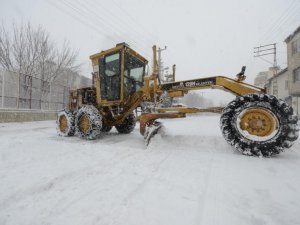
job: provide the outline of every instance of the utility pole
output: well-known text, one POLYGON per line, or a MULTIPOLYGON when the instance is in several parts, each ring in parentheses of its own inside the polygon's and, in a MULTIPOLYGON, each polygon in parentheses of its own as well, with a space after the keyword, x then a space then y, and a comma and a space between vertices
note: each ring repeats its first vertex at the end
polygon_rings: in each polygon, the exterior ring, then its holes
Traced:
POLYGON ((159 48, 157 51, 158 55, 158 60, 157 64, 158 74, 159 77, 162 82, 170 82, 175 81, 175 71, 176 65, 173 65, 172 68, 172 72, 174 73, 170 74, 168 73, 169 67, 164 67, 163 61, 162 59, 161 52, 167 50, 167 46, 166 45, 163 49, 159 48))
POLYGON ((165 68, 163 67, 163 63, 161 55, 161 52, 166 50, 167 48, 167 46, 166 46, 162 49, 159 47, 157 51, 158 55, 158 75, 161 81, 162 79, 163 83, 165 79, 164 79, 163 75, 165 68))
POLYGON ((273 66, 272 70, 273 74, 273 96, 274 94, 277 98, 278 96, 278 88, 277 79, 275 76, 277 75, 278 69, 277 60, 276 43, 272 43, 274 44, 269 44, 261 46, 255 47, 254 48, 254 57, 258 57, 268 63, 272 64, 273 66), (262 56, 266 56, 269 55, 273 55, 273 62, 271 62, 262 57, 262 56))

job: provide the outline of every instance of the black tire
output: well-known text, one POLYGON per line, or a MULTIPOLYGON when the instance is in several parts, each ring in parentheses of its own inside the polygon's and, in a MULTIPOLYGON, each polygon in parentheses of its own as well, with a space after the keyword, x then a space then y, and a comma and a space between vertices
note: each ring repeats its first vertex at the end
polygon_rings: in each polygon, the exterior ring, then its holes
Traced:
POLYGON ((94 106, 90 105, 86 105, 79 109, 77 113, 75 123, 76 127, 76 131, 80 137, 85 138, 83 139, 93 140, 100 136, 101 132, 102 124, 102 117, 99 112, 94 106))
POLYGON ((72 112, 65 109, 57 113, 56 128, 58 135, 63 136, 73 136, 75 133, 75 118, 73 113, 72 112))
POLYGON ((112 126, 105 126, 103 125, 101 129, 101 132, 109 132, 112 128, 112 126))
MULTIPOLYGON (((293 115, 293 111, 292 107, 282 100, 278 99, 274 96, 263 94, 246 94, 248 95, 239 96, 231 102, 228 105, 224 110, 220 120, 220 125, 222 133, 226 141, 236 149, 246 155, 270 157, 278 154, 287 148, 291 147, 298 137, 299 131, 297 124, 298 119, 297 116, 293 115), (275 130, 273 130, 271 134, 261 137, 250 134, 245 132, 241 129, 242 123, 241 117, 251 111, 259 110, 265 112, 269 115, 272 115, 272 120, 277 124, 275 130)), ((261 120, 259 116, 257 120, 253 117, 255 121, 261 120)), ((264 130, 264 128, 255 128, 254 129, 260 129, 264 130)), ((251 124, 251 119, 248 124, 251 124)), ((253 133, 253 128, 249 128, 252 129, 253 133)), ((268 124, 266 123, 262 125, 268 124)))
POLYGON ((115 127, 119 133, 127 134, 132 132, 134 130, 136 123, 136 121, 134 113, 132 113, 127 117, 126 117, 122 123, 118 125, 115 125, 115 127))

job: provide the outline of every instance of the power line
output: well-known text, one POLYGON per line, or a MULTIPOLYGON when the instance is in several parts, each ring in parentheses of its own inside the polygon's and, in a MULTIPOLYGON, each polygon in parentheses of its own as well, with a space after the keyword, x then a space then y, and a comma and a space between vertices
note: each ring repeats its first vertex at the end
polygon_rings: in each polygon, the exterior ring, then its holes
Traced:
MULTIPOLYGON (((299 2, 298 0, 294 0, 285 8, 277 19, 273 20, 269 28, 261 37, 259 43, 266 42, 268 41, 277 34, 278 34, 278 31, 280 31, 281 27, 287 23, 291 17, 293 17, 298 11, 299 2)), ((253 61, 251 56, 249 56, 247 63, 247 65, 250 61, 254 62, 256 61, 253 61)), ((270 61, 266 60, 265 59, 261 57, 261 59, 270 63, 270 61)))
MULTIPOLYGON (((98 26, 93 21, 95 20, 87 19, 87 18, 89 14, 85 14, 82 10, 77 7, 73 5, 69 2, 67 0, 66 0, 59 1, 62 3, 67 7, 72 10, 76 13, 80 15, 84 18, 89 21, 92 21, 89 23, 93 24, 94 27, 100 27, 98 26)), ((115 37, 121 38, 122 37, 117 34, 113 32, 116 32, 112 30, 112 34, 113 33, 115 37)), ((101 26, 102 25, 108 29, 110 28, 105 24, 101 22, 101 26)), ((98 20, 98 18, 94 18, 97 20, 98 20)), ((110 34, 106 32, 105 34, 110 34)))
POLYGON ((276 48, 276 43, 272 43, 274 44, 269 44, 256 47, 254 47, 254 57, 258 57, 262 58, 260 57, 268 55, 272 55, 274 56, 273 63, 273 67, 276 68, 277 66, 277 58, 276 53, 277 55, 276 48))
MULTIPOLYGON (((111 0, 120 10, 122 12, 128 16, 128 18, 130 18, 133 23, 135 23, 147 33, 144 29, 143 29, 144 25, 139 23, 136 19, 137 18, 133 18, 130 13, 128 13, 125 9, 115 2, 115 0, 111 0)), ((155 38, 152 34, 148 34, 154 38, 155 40, 155 38)), ((151 41, 153 40, 148 39, 151 41)))
POLYGON ((277 28, 273 30, 273 33, 271 33, 267 36, 265 40, 268 41, 275 37, 277 35, 283 32, 280 30, 292 19, 293 19, 295 15, 299 15, 299 13, 300 7, 295 7, 294 9, 293 7, 293 11, 292 9, 289 14, 284 19, 279 22, 281 23, 278 23, 277 28))
MULTIPOLYGON (((104 35, 108 35, 105 33, 96 26, 92 25, 94 24, 89 23, 89 21, 86 21, 82 19, 76 15, 75 15, 61 7, 52 2, 47 2, 56 8, 60 11, 64 12, 65 13, 73 19, 77 20, 79 22, 88 27, 94 31, 96 30, 100 33, 104 35)), ((114 39, 115 41, 117 40, 115 39, 114 39)))
MULTIPOLYGON (((129 29, 125 29, 126 31, 126 35, 129 35, 129 31, 130 31, 134 30, 136 35, 140 34, 140 36, 136 41, 139 43, 145 45, 143 46, 148 48, 147 49, 151 46, 152 46, 152 40, 150 44, 145 40, 145 36, 140 33, 136 28, 138 26, 134 26, 130 23, 126 23, 126 21, 125 17, 120 18, 119 16, 118 18, 118 13, 112 12, 106 8, 102 5, 100 10, 100 5, 98 5, 93 2, 90 4, 94 4, 94 7, 92 8, 98 9, 97 13, 95 14, 102 14, 106 15, 105 18, 109 18, 109 21, 114 21, 113 26, 118 23, 119 27, 124 27, 125 24, 128 28, 129 29), (100 12, 102 13, 99 13, 100 12), (130 27, 132 28, 129 28, 130 27)), ((103 18, 102 18, 102 19, 106 20, 103 18)))
MULTIPOLYGON (((88 15, 93 14, 94 14, 95 17, 92 20, 94 21, 95 19, 100 23, 102 24, 109 29, 114 32, 114 30, 121 30, 121 32, 125 34, 125 32, 119 28, 123 27, 121 26, 115 26, 115 24, 110 21, 112 20, 107 20, 105 17, 101 16, 103 14, 99 11, 94 11, 91 9, 86 7, 85 4, 81 4, 81 2, 77 2, 81 7, 81 9, 84 8, 88 15)), ((139 45, 139 43, 134 40, 130 38, 131 41, 136 44, 139 45)), ((70 1, 69 4, 71 4, 70 1)))
MULTIPOLYGON (((261 46, 255 47, 254 48, 254 57, 258 57, 263 60, 267 62, 272 64, 272 62, 268 61, 261 56, 272 55, 274 56, 273 60, 273 68, 272 66, 273 75, 274 77, 277 73, 278 69, 277 63, 276 48, 276 43, 272 43, 274 44, 269 44, 261 46)), ((275 76, 272 83, 273 89, 273 96, 274 94, 277 98, 278 96, 278 88, 277 79, 275 76)))
MULTIPOLYGON (((90 14, 86 14, 85 12, 81 10, 77 7, 73 5, 69 2, 65 0, 66 1, 61 1, 65 6, 72 10, 77 14, 75 15, 79 15, 89 22, 90 25, 91 23, 94 29, 97 27, 97 29, 95 30, 99 31, 98 24, 95 24, 93 19, 85 19, 87 18, 91 15, 90 14)), ((112 28, 108 27, 105 23, 101 21, 102 22, 98 22, 106 29, 103 29, 107 32, 103 32, 101 29, 101 33, 107 36, 111 33, 116 37, 118 38, 118 39, 110 37, 115 41, 117 42, 121 42, 123 41, 123 37, 117 34, 112 28)), ((96 17, 95 19, 99 21, 100 20, 96 17)), ((139 50, 143 52, 140 48, 139 50)))
POLYGON ((295 0, 284 10, 283 11, 277 19, 272 23, 270 27, 264 34, 261 38, 259 42, 265 41, 263 40, 269 35, 275 31, 278 26, 279 22, 285 19, 290 13, 289 12, 294 9, 292 9, 292 8, 297 1, 298 0, 295 0))
MULTIPOLYGON (((71 18, 79 22, 92 30, 92 31, 97 32, 103 35, 104 36, 108 36, 108 34, 102 30, 100 30, 98 26, 96 26, 84 17, 85 19, 80 18, 82 17, 78 17, 78 14, 75 14, 75 15, 64 8, 61 7, 52 2, 48 2, 49 4, 57 9, 62 12, 66 14, 71 18)), ((120 41, 116 39, 115 38, 110 36, 110 37, 113 41, 118 43, 120 41)))

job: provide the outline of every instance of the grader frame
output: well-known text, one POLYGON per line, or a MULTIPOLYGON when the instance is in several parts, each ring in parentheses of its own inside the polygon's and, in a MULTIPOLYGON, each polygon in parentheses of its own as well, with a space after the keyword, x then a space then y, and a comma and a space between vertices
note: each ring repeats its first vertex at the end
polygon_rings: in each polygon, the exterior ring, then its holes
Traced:
POLYGON ((145 71, 148 61, 125 43, 121 43, 110 49, 90 56, 93 68, 93 83, 92 87, 74 90, 70 92, 69 111, 58 115, 58 132, 65 136, 74 135, 75 131, 87 139, 94 139, 102 132, 108 132, 114 125, 120 133, 128 133, 132 131, 135 125, 133 111, 139 107, 149 103, 152 107, 146 107, 137 119, 140 123, 140 133, 145 137, 147 144, 153 135, 157 133, 161 126, 157 119, 170 118, 183 118, 189 113, 199 113, 203 112, 222 113, 221 119, 223 135, 228 142, 244 154, 269 156, 277 154, 297 139, 299 129, 295 127, 297 121, 290 106, 274 97, 266 95, 265 89, 245 83, 245 66, 237 76, 236 80, 223 76, 217 76, 179 81, 175 81, 176 66, 173 64, 173 81, 164 83, 158 75, 157 51, 155 46, 153 46, 152 74, 148 75, 145 71), (202 89, 220 89, 239 96, 224 109, 223 107, 199 108, 193 108, 178 106, 162 107, 160 103, 164 97, 170 98, 181 97, 191 91, 202 89), (279 148, 273 145, 273 139, 281 137, 279 148), (284 131, 281 126, 289 123, 293 125, 290 130, 284 131), (150 127, 154 127, 154 132, 149 133, 150 127), (242 122, 234 124, 231 119, 242 122), (97 118, 93 122, 91 118, 97 118), (239 110, 235 107, 239 105, 239 110))
MULTIPOLYGON (((144 79, 144 85, 141 90, 136 92, 127 99, 124 98, 124 57, 126 50, 146 64, 148 61, 143 57, 124 43, 122 43, 111 49, 89 56, 92 61, 93 68, 96 68, 93 75, 94 84, 96 92, 96 104, 103 107, 110 107, 114 105, 121 105, 125 108, 119 115, 108 121, 105 121, 105 125, 112 126, 121 122, 144 101, 157 102, 163 93, 167 93, 167 97, 181 97, 193 90, 208 89, 220 89, 230 92, 235 95, 242 95, 252 93, 265 93, 264 89, 242 82, 245 78, 244 71, 241 72, 236 80, 223 76, 219 76, 181 81, 175 81, 175 64, 173 67, 173 76, 174 82, 169 82, 164 84, 160 84, 158 73, 156 51, 156 46, 153 46, 153 62, 152 69, 153 73, 149 76, 145 74, 144 79), (121 69, 121 96, 119 100, 115 101, 108 101, 101 98, 100 90, 101 84, 100 77, 97 69, 99 66, 100 59, 117 51, 120 51, 122 56, 121 69)), ((190 113, 210 112, 217 113, 221 113, 224 108, 218 107, 208 108, 204 109, 183 107, 172 107, 168 108, 156 108, 156 113, 145 113, 139 117, 141 134, 144 135, 144 129, 146 125, 160 118, 176 118, 185 117, 185 114, 190 113)))

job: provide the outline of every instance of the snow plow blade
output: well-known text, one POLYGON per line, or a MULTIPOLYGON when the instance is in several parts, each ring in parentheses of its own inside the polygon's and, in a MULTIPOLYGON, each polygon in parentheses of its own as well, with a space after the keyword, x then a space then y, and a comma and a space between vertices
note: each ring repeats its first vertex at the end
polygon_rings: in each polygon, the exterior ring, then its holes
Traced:
POLYGON ((181 118, 185 117, 185 113, 148 113, 146 114, 142 114, 139 119, 140 123, 140 131, 141 135, 143 135, 145 140, 145 144, 148 145, 152 137, 159 132, 162 127, 162 123, 157 121, 156 120, 156 119, 163 118, 181 118))
POLYGON ((155 121, 154 123, 149 125, 148 127, 147 125, 144 135, 145 145, 148 146, 151 140, 156 134, 160 133, 160 131, 163 126, 161 122, 159 122, 155 121))

